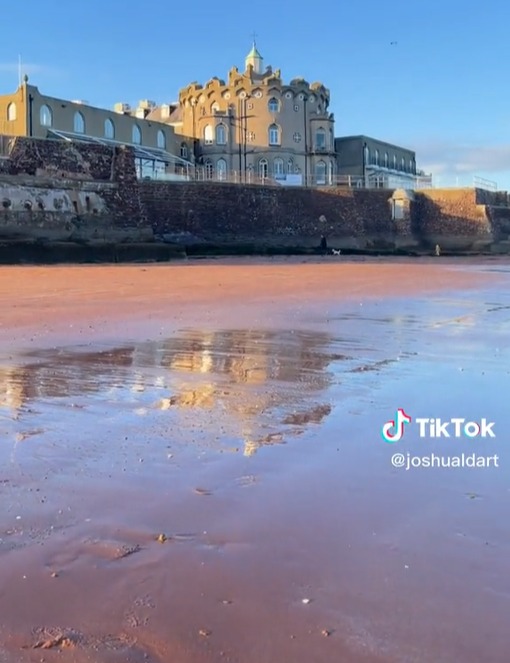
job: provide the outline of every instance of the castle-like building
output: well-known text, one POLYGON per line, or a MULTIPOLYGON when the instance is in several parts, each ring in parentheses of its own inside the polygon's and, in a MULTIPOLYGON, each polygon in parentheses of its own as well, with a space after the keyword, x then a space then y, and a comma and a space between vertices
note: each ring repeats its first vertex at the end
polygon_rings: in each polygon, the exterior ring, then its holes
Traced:
POLYGON ((334 135, 334 115, 329 112, 330 92, 321 82, 309 83, 300 77, 285 83, 282 79, 281 72, 263 64, 263 59, 255 44, 245 59, 245 70, 241 73, 236 66, 229 71, 227 81, 214 77, 205 84, 192 83, 180 90, 178 103, 169 113, 166 107, 156 108, 147 118, 172 124, 178 134, 195 140, 196 162, 202 166, 204 177, 210 179, 237 179, 244 181, 276 180, 282 183, 295 184, 315 183, 319 185, 333 183, 336 171, 334 135))
POLYGON ((226 82, 214 76, 204 86, 194 82, 180 90, 178 103, 160 105, 145 99, 135 108, 126 103, 116 104, 112 110, 96 108, 83 101, 72 101, 46 96, 25 77, 14 94, 0 96, 0 157, 3 147, 3 137, 25 136, 116 145, 129 145, 133 148, 138 175, 142 178, 185 179, 314 186, 335 185, 394 188, 414 188, 422 174, 417 172, 415 151, 362 135, 335 138, 335 117, 329 110, 330 92, 322 83, 296 78, 287 83, 282 80, 281 72, 263 64, 263 59, 255 43, 246 58, 244 72, 232 66, 226 82))

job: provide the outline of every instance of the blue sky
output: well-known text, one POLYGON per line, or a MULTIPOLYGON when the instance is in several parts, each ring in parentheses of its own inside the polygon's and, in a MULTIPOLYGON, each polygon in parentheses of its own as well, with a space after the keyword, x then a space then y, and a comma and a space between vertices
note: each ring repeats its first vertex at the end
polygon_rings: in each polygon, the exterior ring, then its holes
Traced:
POLYGON ((265 63, 281 69, 285 81, 301 75, 310 81, 320 80, 330 89, 336 121, 336 135, 365 134, 416 149, 418 166, 434 173, 436 186, 471 185, 474 175, 495 181, 501 189, 510 189, 510 86, 508 82, 508 32, 510 4, 502 0, 466 3, 455 0, 345 2, 327 0, 314 4, 285 1, 259 0, 255 3, 201 0, 185 4, 93 1, 66 3, 59 0, 46 0, 42 3, 11 3, 3 13, 7 23, 0 44, 0 93, 12 92, 18 84, 17 63, 20 52, 31 81, 44 93, 69 99, 83 99, 96 106, 110 107, 117 101, 132 103, 148 98, 160 103, 177 100, 178 90, 194 80, 204 83, 213 76, 225 78, 231 65, 242 67, 254 32, 265 63))

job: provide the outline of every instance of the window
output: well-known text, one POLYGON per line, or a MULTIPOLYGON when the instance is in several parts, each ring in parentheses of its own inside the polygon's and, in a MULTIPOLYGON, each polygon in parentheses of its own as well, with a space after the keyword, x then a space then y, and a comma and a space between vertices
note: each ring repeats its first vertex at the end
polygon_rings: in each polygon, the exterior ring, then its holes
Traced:
POLYGON ((258 164, 259 176, 262 179, 267 179, 268 175, 268 163, 266 159, 261 159, 258 164))
POLYGON ((166 138, 165 134, 162 130, 158 130, 157 135, 157 147, 161 149, 166 149, 166 138))
POLYGON ((285 98, 288 99, 292 99, 293 95, 292 92, 288 91, 285 94, 285 98))
POLYGON ((209 159, 205 164, 205 173, 206 179, 212 179, 213 173, 213 165, 212 163, 209 159))
POLYGON ((384 167, 387 168, 388 168, 389 162, 388 154, 386 151, 384 154, 384 167))
POLYGON ((374 162, 376 166, 379 166, 379 150, 376 149, 375 152, 374 162))
POLYGON ((43 126, 52 127, 52 112, 49 106, 45 104, 40 107, 40 124, 43 126))
POLYGON ((325 162, 321 160, 321 161, 317 162, 315 169, 316 181, 316 183, 320 185, 325 184, 326 184, 326 164, 325 162))
POLYGON ((142 140, 142 135, 141 130, 139 126, 135 124, 133 127, 132 132, 132 142, 135 144, 141 144, 142 140))
POLYGON ((321 128, 317 129, 315 136, 316 149, 319 150, 324 150, 326 147, 326 134, 325 130, 321 127, 321 128))
POLYGON ((216 143, 219 145, 225 145, 227 142, 226 137, 226 128, 224 124, 218 124, 216 128, 216 143))
POLYGON ((414 164, 413 159, 410 159, 409 162, 409 172, 413 174, 414 174, 414 164))
POLYGON ((296 104, 294 106, 294 110, 295 112, 299 112, 300 107, 298 106, 300 105, 296 104))
POLYGON ((114 139, 115 135, 115 128, 112 120, 108 118, 107 118, 104 123, 104 135, 105 137, 110 139, 114 139))
POLYGON ((7 120, 10 121, 15 121, 17 118, 17 112, 16 103, 12 102, 8 104, 7 109, 7 120))
POLYGON ((299 143, 301 140, 301 134, 299 132, 295 132, 293 136, 293 140, 297 143, 299 143))
POLYGON ((403 156, 401 159, 401 170, 405 172, 405 160, 403 156))
POLYGON ((181 158, 187 159, 188 157, 188 149, 186 143, 181 143, 180 150, 180 154, 181 158))
POLYGON ((273 172, 275 177, 280 177, 284 175, 284 162, 282 158, 275 158, 274 161, 273 168, 273 172))
POLYGON ((220 111, 220 106, 218 102, 214 102, 211 107, 211 112, 212 114, 216 113, 220 111))
POLYGON ((397 159, 396 155, 393 155, 393 169, 396 170, 397 166, 397 159))
POLYGON ((334 166, 333 162, 330 162, 329 165, 329 169, 328 176, 329 174, 328 181, 328 182, 331 186, 334 182, 334 166))
POLYGON ((204 135, 205 145, 209 145, 213 144, 214 140, 213 127, 210 125, 206 125, 204 129, 204 135))
POLYGON ((269 126, 269 145, 273 145, 273 146, 281 144, 280 143, 280 131, 279 127, 275 124, 269 126))
POLYGON ((288 174, 292 174, 294 170, 294 167, 293 160, 290 158, 287 163, 287 172, 288 174))
POLYGON ((268 104, 268 108, 269 112, 275 113, 279 111, 279 101, 275 98, 274 97, 269 100, 268 104))
POLYGON ((74 132, 77 133, 85 133, 85 121, 83 116, 78 110, 74 115, 74 132))
POLYGON ((225 181, 226 180, 227 172, 227 164, 225 160, 220 158, 217 162, 217 179, 221 181, 225 181))
POLYGON ((366 145, 364 148, 365 166, 369 165, 370 163, 370 151, 368 147, 366 145))

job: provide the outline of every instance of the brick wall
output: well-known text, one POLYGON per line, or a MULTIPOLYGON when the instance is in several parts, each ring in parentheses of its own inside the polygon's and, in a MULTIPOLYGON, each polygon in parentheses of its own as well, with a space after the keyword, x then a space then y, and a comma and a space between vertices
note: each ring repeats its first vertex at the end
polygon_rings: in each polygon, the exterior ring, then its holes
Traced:
POLYGON ((104 216, 107 223, 119 228, 129 228, 147 225, 147 220, 141 204, 134 161, 133 148, 121 146, 110 147, 105 145, 18 137, 15 141, 8 160, 4 161, 5 172, 11 175, 29 175, 54 180, 54 186, 60 187, 62 182, 72 180, 77 181, 77 187, 81 186, 78 182, 115 183, 113 189, 110 184, 100 191, 107 206, 107 211, 104 216))
POLYGON ((412 214, 412 224, 413 234, 420 238, 436 236, 470 236, 476 238, 490 237, 492 230, 490 221, 485 205, 479 203, 485 193, 475 189, 430 189, 416 193, 412 214))
POLYGON ((141 198, 149 220, 157 234, 186 232, 209 239, 221 237, 226 239, 243 238, 259 239, 263 237, 283 238, 297 236, 317 240, 321 235, 338 237, 347 236, 361 236, 380 233, 391 234, 396 230, 391 218, 391 210, 388 200, 391 195, 389 191, 368 191, 337 188, 317 189, 212 183, 177 182, 164 183, 144 181, 140 183, 141 198))
POLYGON ((107 146, 84 143, 70 143, 65 141, 36 139, 23 137, 17 137, 9 156, 10 166, 9 170, 10 174, 21 174, 51 176, 57 178, 91 180, 98 181, 109 181, 112 177, 113 149, 107 146))

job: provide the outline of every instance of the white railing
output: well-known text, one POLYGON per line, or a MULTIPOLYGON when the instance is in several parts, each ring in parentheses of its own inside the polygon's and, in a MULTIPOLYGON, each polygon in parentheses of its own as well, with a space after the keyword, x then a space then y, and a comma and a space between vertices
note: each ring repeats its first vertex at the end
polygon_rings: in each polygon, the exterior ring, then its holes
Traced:
POLYGON ((144 173, 139 179, 161 181, 186 181, 257 185, 276 187, 329 187, 333 186, 354 189, 384 189, 393 190, 398 188, 413 189, 433 188, 431 176, 413 176, 401 177, 382 175, 374 175, 364 178, 359 175, 322 175, 282 174, 264 176, 251 170, 243 171, 218 171, 199 166, 182 172, 157 171, 144 173))
POLYGON ((476 188, 494 192, 498 191, 498 187, 497 182, 489 180, 477 176, 473 176, 473 186, 476 188))

